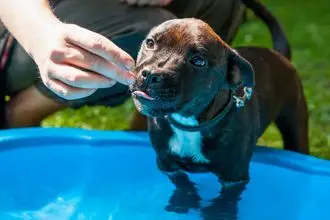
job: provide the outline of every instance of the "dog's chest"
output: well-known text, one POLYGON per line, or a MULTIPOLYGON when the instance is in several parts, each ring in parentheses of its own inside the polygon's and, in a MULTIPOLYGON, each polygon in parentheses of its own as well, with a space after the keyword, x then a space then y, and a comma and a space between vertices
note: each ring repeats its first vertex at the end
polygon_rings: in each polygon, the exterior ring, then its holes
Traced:
MULTIPOLYGON (((183 158, 187 157, 191 158, 194 162, 203 163, 209 163, 209 161, 202 152, 202 136, 200 132, 191 132, 183 131, 173 126, 171 126, 173 133, 172 137, 169 140, 169 146, 171 153, 178 156, 183 158)), ((198 121, 193 117, 183 117, 177 114, 174 114, 173 117, 176 121, 186 125, 193 126, 198 125, 198 121)))

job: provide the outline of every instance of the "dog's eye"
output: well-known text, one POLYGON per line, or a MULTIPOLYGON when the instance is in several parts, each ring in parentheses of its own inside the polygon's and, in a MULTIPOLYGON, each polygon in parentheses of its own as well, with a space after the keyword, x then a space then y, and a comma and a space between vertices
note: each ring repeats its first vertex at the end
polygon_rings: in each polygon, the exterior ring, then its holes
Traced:
POLYGON ((190 61, 190 63, 196 66, 200 67, 204 67, 206 64, 206 62, 202 57, 198 56, 194 56, 190 61))
POLYGON ((147 39, 146 41, 146 45, 148 49, 154 49, 154 41, 151 39, 147 39))

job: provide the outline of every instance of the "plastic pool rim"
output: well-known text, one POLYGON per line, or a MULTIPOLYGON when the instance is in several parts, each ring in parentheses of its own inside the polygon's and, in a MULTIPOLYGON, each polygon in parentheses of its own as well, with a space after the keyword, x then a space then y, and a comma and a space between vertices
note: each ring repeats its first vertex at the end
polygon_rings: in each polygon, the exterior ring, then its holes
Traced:
MULTIPOLYGON (((46 146, 50 143, 56 142, 57 145, 61 145, 69 143, 77 147, 82 144, 92 147, 110 147, 115 144, 116 146, 125 145, 129 145, 137 147, 149 147, 152 151, 148 133, 146 132, 118 131, 92 130, 77 128, 49 128, 35 127, 33 128, 25 128, 9 129, 0 131, 0 152, 22 148, 22 142, 27 147, 46 146)), ((280 149, 273 148, 265 146, 256 146, 253 157, 253 162, 272 164, 276 166, 289 168, 311 174, 330 176, 330 161, 309 155, 305 155, 280 149)))

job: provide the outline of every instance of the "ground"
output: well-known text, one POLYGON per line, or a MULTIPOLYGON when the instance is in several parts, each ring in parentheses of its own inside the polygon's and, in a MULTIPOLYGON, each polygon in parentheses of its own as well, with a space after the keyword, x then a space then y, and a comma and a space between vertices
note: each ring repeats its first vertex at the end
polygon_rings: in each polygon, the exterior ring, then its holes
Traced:
MULTIPOLYGON (((330 81, 328 80, 330 76, 330 62, 326 59, 330 57, 330 47, 328 43, 330 36, 330 14, 328 11, 328 0, 262 0, 278 18, 286 33, 292 46, 293 52, 293 63, 298 70, 303 81, 304 89, 308 102, 310 114, 310 139, 311 153, 315 156, 322 158, 330 159, 330 81)), ((47 127, 76 127, 90 129, 104 129, 115 130, 127 128, 130 113, 134 107, 131 101, 129 101, 122 106, 112 109, 101 107, 96 107, 90 108, 84 107, 78 110, 67 109, 63 111, 59 112, 44 120, 42 126, 47 127)), ((270 34, 262 22, 254 18, 253 15, 249 14, 250 21, 241 28, 233 45, 259 45, 271 47, 270 34)), ((260 139, 259 144, 266 145, 272 147, 281 147, 282 141, 276 128, 272 125, 260 139)))

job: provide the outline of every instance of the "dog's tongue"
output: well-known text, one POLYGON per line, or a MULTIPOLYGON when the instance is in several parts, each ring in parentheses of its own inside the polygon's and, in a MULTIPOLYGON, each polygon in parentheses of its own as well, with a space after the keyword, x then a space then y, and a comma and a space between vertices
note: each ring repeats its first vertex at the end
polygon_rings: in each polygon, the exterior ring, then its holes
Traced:
POLYGON ((150 100, 154 100, 154 98, 153 98, 146 93, 142 91, 135 91, 134 94, 138 96, 140 96, 146 99, 150 100))

